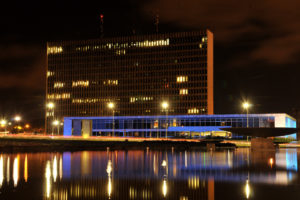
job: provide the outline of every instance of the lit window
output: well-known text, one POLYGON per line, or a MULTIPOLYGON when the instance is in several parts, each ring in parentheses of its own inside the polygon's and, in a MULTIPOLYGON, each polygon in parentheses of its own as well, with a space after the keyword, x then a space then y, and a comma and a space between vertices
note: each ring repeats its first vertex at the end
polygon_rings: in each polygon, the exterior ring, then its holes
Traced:
POLYGON ((64 83, 60 82, 55 82, 54 84, 54 88, 63 88, 64 87, 64 83))
POLYGON ((127 52, 123 49, 124 50, 116 50, 116 55, 125 55, 126 53, 127 52))
POLYGON ((153 99, 153 97, 143 96, 139 96, 141 97, 130 97, 130 103, 134 103, 138 101, 140 102, 147 101, 152 101, 153 99))
POLYGON ((188 95, 188 89, 180 89, 179 94, 182 95, 188 95))
POLYGON ((54 46, 53 47, 49 47, 47 48, 47 52, 48 56, 50 54, 57 54, 62 52, 63 50, 64 49, 60 46, 54 46))
POLYGON ((103 85, 118 85, 118 80, 105 80, 107 81, 103 81, 103 85))
POLYGON ((188 114, 198 114, 199 113, 199 109, 197 108, 191 108, 189 109, 188 110, 188 114))
POLYGON ((51 71, 47 71, 47 77, 54 76, 55 73, 51 71))
POLYGON ((46 112, 46 116, 49 117, 54 116, 54 112, 53 111, 51 112, 46 112))
POLYGON ((88 87, 89 85, 89 81, 87 81, 89 80, 85 81, 79 80, 81 81, 73 81, 72 83, 72 87, 88 87))
POLYGON ((49 94, 47 95, 47 99, 70 99, 70 95, 71 97, 70 93, 65 93, 61 94, 49 94))
POLYGON ((188 76, 177 76, 176 81, 178 83, 188 82, 188 76))

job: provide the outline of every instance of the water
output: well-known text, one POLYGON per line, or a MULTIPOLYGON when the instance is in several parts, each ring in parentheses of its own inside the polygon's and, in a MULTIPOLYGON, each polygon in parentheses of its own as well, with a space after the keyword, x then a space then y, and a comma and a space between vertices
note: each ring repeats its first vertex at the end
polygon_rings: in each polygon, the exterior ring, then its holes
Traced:
POLYGON ((226 150, 212 152, 208 151, 178 151, 174 150, 166 151, 147 150, 92 151, 51 153, 26 153, 0 154, 0 199, 47 199, 51 200, 84 199, 169 199, 188 200, 195 199, 199 200, 228 199, 300 199, 299 160, 299 149, 281 149, 274 152, 252 152, 248 149, 226 150))

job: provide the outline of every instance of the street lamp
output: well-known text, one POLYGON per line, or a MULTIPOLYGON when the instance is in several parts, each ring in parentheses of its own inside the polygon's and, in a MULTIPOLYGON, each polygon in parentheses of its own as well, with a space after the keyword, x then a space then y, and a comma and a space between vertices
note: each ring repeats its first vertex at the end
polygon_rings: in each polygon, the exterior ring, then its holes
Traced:
POLYGON ((164 103, 163 101, 161 105, 162 107, 166 112, 166 127, 165 136, 167 139, 167 135, 168 123, 168 111, 169 103, 166 101, 164 101, 164 103))
POLYGON ((21 121, 21 117, 18 115, 14 117, 14 121, 15 119, 17 126, 18 124, 17 130, 17 134, 19 132, 18 129, 19 131, 19 126, 18 122, 21 121))
POLYGON ((247 114, 247 129, 249 126, 248 117, 248 113, 249 107, 252 105, 247 102, 244 102, 242 105, 245 110, 246 108, 247 114))
POLYGON ((109 102, 108 104, 108 108, 112 110, 113 116, 112 122, 113 121, 112 123, 113 127, 112 126, 113 130, 113 136, 115 136, 114 130, 115 126, 114 119, 114 110, 115 104, 113 102, 109 102))
MULTIPOLYGON (((59 124, 60 124, 58 120, 56 120, 52 122, 52 125, 57 127, 58 135, 59 135, 59 124)), ((52 135, 53 135, 53 131, 52 131, 52 135)), ((52 130, 54 130, 52 129, 52 130)))
MULTIPOLYGON (((50 102, 46 104, 47 109, 51 111, 51 115, 46 115, 48 116, 52 116, 52 120, 54 121, 54 116, 55 118, 54 113, 55 104, 52 102, 50 102)), ((53 134, 53 126, 52 128, 52 136, 53 134)), ((48 132, 48 130, 45 131, 48 132)))
POLYGON ((46 106, 48 107, 46 108, 53 109, 55 106, 53 102, 49 102, 46 106))
POLYGON ((15 116, 14 120, 17 122, 19 122, 21 119, 21 117, 19 116, 15 116))
POLYGON ((6 133, 6 127, 7 121, 3 119, 3 120, 0 121, 1 127, 4 127, 5 131, 5 135, 6 133))

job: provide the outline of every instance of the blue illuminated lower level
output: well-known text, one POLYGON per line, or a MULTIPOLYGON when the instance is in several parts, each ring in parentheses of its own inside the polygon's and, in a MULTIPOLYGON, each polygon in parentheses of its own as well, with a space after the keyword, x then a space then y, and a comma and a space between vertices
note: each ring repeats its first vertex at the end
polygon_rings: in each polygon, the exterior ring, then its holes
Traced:
MULTIPOLYGON (((177 115, 145 116, 118 116, 96 117, 64 117, 64 135, 67 136, 128 136, 151 137, 186 137, 199 138, 209 136, 232 137, 238 137, 233 133, 223 131, 219 128, 242 127, 249 127, 254 128, 269 127, 296 128, 296 120, 287 114, 228 114, 226 115, 177 115)), ((290 136, 295 138, 295 135, 290 136)))

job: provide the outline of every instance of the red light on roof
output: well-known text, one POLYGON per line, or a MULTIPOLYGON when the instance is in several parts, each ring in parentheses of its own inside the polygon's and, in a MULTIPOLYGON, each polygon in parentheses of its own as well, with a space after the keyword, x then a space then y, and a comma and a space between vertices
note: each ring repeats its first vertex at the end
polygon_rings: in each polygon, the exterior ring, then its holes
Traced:
POLYGON ((104 19, 102 18, 104 17, 102 13, 100 16, 101 19, 104 19))

